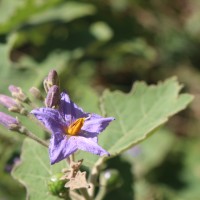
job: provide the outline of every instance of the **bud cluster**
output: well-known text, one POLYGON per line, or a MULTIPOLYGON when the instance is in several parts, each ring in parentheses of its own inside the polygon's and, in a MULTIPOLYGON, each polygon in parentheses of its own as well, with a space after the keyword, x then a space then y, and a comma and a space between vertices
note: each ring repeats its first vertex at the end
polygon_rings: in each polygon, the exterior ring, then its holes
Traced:
POLYGON ((60 103, 60 95, 59 82, 59 78, 57 72, 55 70, 51 70, 48 75, 45 79, 43 83, 45 91, 46 91, 47 95, 45 101, 45 103, 46 107, 53 108, 58 108, 60 103))
POLYGON ((18 100, 22 102, 26 102, 25 103, 29 102, 29 98, 24 94, 21 88, 13 85, 10 85, 9 88, 8 88, 11 93, 12 96, 18 100))
MULTIPOLYGON (((55 109, 59 107, 60 101, 60 100, 59 78, 57 73, 55 70, 51 70, 48 74, 48 75, 44 80, 43 84, 46 92, 47 94, 45 99, 42 94, 42 93, 39 89, 35 87, 30 87, 29 91, 33 98, 40 101, 44 103, 46 107, 52 108, 55 109)), ((10 92, 12 97, 2 94, 0 94, 0 105, 1 105, 8 109, 9 112, 13 112, 22 115, 28 116, 29 111, 27 110, 27 106, 31 107, 39 107, 30 100, 29 98, 23 91, 20 87, 13 85, 11 85, 7 88, 10 92), (26 103, 27 105, 26 107, 25 105, 26 103)), ((10 130, 21 132, 21 123, 15 118, 5 113, 1 112, 0 113, 0 124, 4 126, 6 128, 10 130)))
POLYGON ((7 108, 9 111, 19 113, 23 115, 26 115, 27 113, 27 111, 22 104, 18 101, 8 96, 1 94, 0 95, 0 104, 7 108))

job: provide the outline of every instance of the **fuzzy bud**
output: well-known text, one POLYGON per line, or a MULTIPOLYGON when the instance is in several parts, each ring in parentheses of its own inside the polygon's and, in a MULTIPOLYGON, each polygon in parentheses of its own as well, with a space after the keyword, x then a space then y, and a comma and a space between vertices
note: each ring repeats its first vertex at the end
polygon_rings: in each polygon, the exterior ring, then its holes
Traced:
POLYGON ((57 72, 55 70, 51 70, 48 75, 48 78, 49 84, 53 86, 54 85, 59 85, 59 78, 57 72))
POLYGON ((28 102, 29 101, 28 97, 24 94, 21 88, 13 85, 10 85, 9 88, 8 88, 11 93, 12 96, 20 101, 24 102, 28 102))
POLYGON ((21 126, 18 120, 15 118, 2 112, 0 112, 0 124, 4 126, 6 128, 10 130, 17 131, 21 128, 21 126))
POLYGON ((27 113, 26 109, 20 104, 15 101, 16 100, 8 96, 1 94, 0 95, 0 104, 7 108, 8 108, 9 111, 19 113, 26 115, 27 113))
POLYGON ((1 94, 0 95, 0 104, 9 109, 10 108, 16 108, 16 110, 19 106, 14 99, 8 96, 1 94))
POLYGON ((29 90, 29 91, 35 99, 37 99, 43 101, 44 99, 41 92, 38 88, 34 87, 31 87, 29 90))
POLYGON ((52 86, 55 85, 59 86, 59 78, 57 72, 55 70, 51 70, 48 75, 44 80, 43 83, 46 93, 47 93, 52 86))
POLYGON ((59 87, 57 85, 53 85, 49 90, 47 94, 47 96, 45 100, 45 103, 46 107, 52 108, 56 108, 59 107, 60 99, 60 94, 59 87))

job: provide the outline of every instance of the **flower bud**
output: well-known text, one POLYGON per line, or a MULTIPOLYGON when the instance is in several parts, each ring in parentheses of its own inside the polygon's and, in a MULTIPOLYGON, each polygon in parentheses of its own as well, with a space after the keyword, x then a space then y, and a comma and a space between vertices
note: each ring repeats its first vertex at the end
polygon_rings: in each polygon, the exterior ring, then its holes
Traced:
POLYGON ((10 85, 9 88, 8 88, 11 93, 12 96, 20 101, 25 102, 29 101, 28 97, 24 94, 21 88, 13 85, 10 85))
POLYGON ((35 99, 37 99, 43 101, 44 99, 42 95, 42 94, 39 89, 35 87, 31 87, 29 90, 29 91, 35 99))
POLYGON ((62 173, 58 173, 56 174, 51 177, 49 182, 48 183, 48 188, 51 194, 57 196, 61 197, 65 195, 66 195, 66 194, 68 190, 63 186, 66 184, 66 180, 62 180, 60 179, 63 175, 62 173))
POLYGON ((49 84, 53 86, 54 85, 59 85, 59 78, 57 72, 55 70, 51 70, 48 75, 48 78, 49 84))
POLYGON ((114 189, 120 186, 122 183, 123 182, 121 177, 119 171, 115 169, 108 169, 110 170, 106 170, 106 171, 101 173, 100 178, 100 182, 103 186, 107 187, 108 190, 114 189))
POLYGON ((16 110, 19 106, 14 99, 8 96, 1 94, 0 95, 0 104, 9 109, 10 108, 16 108, 16 110))
POLYGON ((17 131, 19 130, 21 126, 18 120, 15 118, 2 112, 0 112, 0 124, 4 126, 5 127, 10 130, 17 131))
POLYGON ((59 78, 57 72, 55 70, 51 70, 46 78, 44 79, 43 84, 46 92, 48 92, 50 88, 54 85, 60 86, 59 85, 59 78))
POLYGON ((24 107, 15 101, 16 100, 8 96, 0 94, 0 104, 7 108, 9 108, 7 109, 11 112, 21 113, 20 114, 26 115, 28 112, 24 107))
POLYGON ((49 90, 47 94, 47 96, 45 100, 45 103, 46 107, 53 108, 57 108, 59 106, 60 100, 60 96, 59 87, 57 85, 53 85, 49 90))

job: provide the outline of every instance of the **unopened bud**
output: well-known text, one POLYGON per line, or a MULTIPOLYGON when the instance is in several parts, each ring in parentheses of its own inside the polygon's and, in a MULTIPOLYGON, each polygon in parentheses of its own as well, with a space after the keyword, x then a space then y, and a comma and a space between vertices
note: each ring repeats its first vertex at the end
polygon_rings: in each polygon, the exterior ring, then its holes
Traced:
POLYGON ((21 88, 13 85, 10 85, 9 88, 8 88, 11 93, 12 96, 20 101, 24 102, 28 102, 29 101, 28 97, 24 94, 21 88))
POLYGON ((51 83, 52 87, 54 85, 59 85, 59 78, 57 73, 56 70, 51 70, 48 75, 48 80, 50 85, 51 83))
POLYGON ((38 88, 34 87, 31 87, 29 90, 29 91, 35 99, 37 99, 43 101, 44 99, 41 92, 38 88))
POLYGON ((9 111, 14 112, 20 113, 26 115, 28 113, 26 109, 20 104, 15 101, 16 100, 8 96, 1 94, 0 95, 0 104, 7 108, 8 108, 9 111))
POLYGON ((55 85, 59 86, 59 78, 57 72, 55 70, 51 70, 48 75, 44 80, 43 83, 46 93, 47 93, 52 86, 55 85))
POLYGON ((0 95, 0 104, 9 109, 10 108, 18 108, 19 107, 15 100, 12 98, 8 96, 1 94, 0 95))
POLYGON ((53 85, 49 90, 47 94, 47 96, 45 100, 45 103, 46 107, 52 108, 56 108, 59 107, 60 99, 60 94, 59 87, 55 85, 53 85))
POLYGON ((18 120, 15 118, 2 112, 0 112, 0 124, 4 126, 5 127, 10 130, 17 131, 19 130, 21 126, 18 120))

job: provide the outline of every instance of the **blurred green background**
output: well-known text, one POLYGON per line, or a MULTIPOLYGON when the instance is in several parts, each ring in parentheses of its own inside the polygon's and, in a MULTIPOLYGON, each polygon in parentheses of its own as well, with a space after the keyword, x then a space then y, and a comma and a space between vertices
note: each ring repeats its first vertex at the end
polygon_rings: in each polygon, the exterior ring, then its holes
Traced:
MULTIPOLYGON (((102 92, 106 88, 128 92, 135 80, 143 80, 151 84, 175 75, 184 86, 183 91, 194 94, 195 98, 189 108, 172 118, 163 130, 139 146, 118 157, 111 159, 107 164, 107 169, 112 168, 120 170, 123 181, 117 188, 110 191, 104 199, 165 200, 177 200, 200 199, 200 112, 200 0, 194 0, 162 0, 98 0, 94 1, 80 0, 69 1, 61 0, 0 0, 0 7, 0 92, 9 94, 7 88, 10 83, 22 87, 27 94, 31 86, 42 88, 42 81, 50 69, 55 68, 60 75, 62 88, 70 92, 71 96, 88 111, 98 112, 98 98, 102 92)), ((25 199, 25 189, 10 176, 9 169, 20 152, 22 137, 7 131, 1 127, 0 132, 0 200, 18 200, 25 199)))

